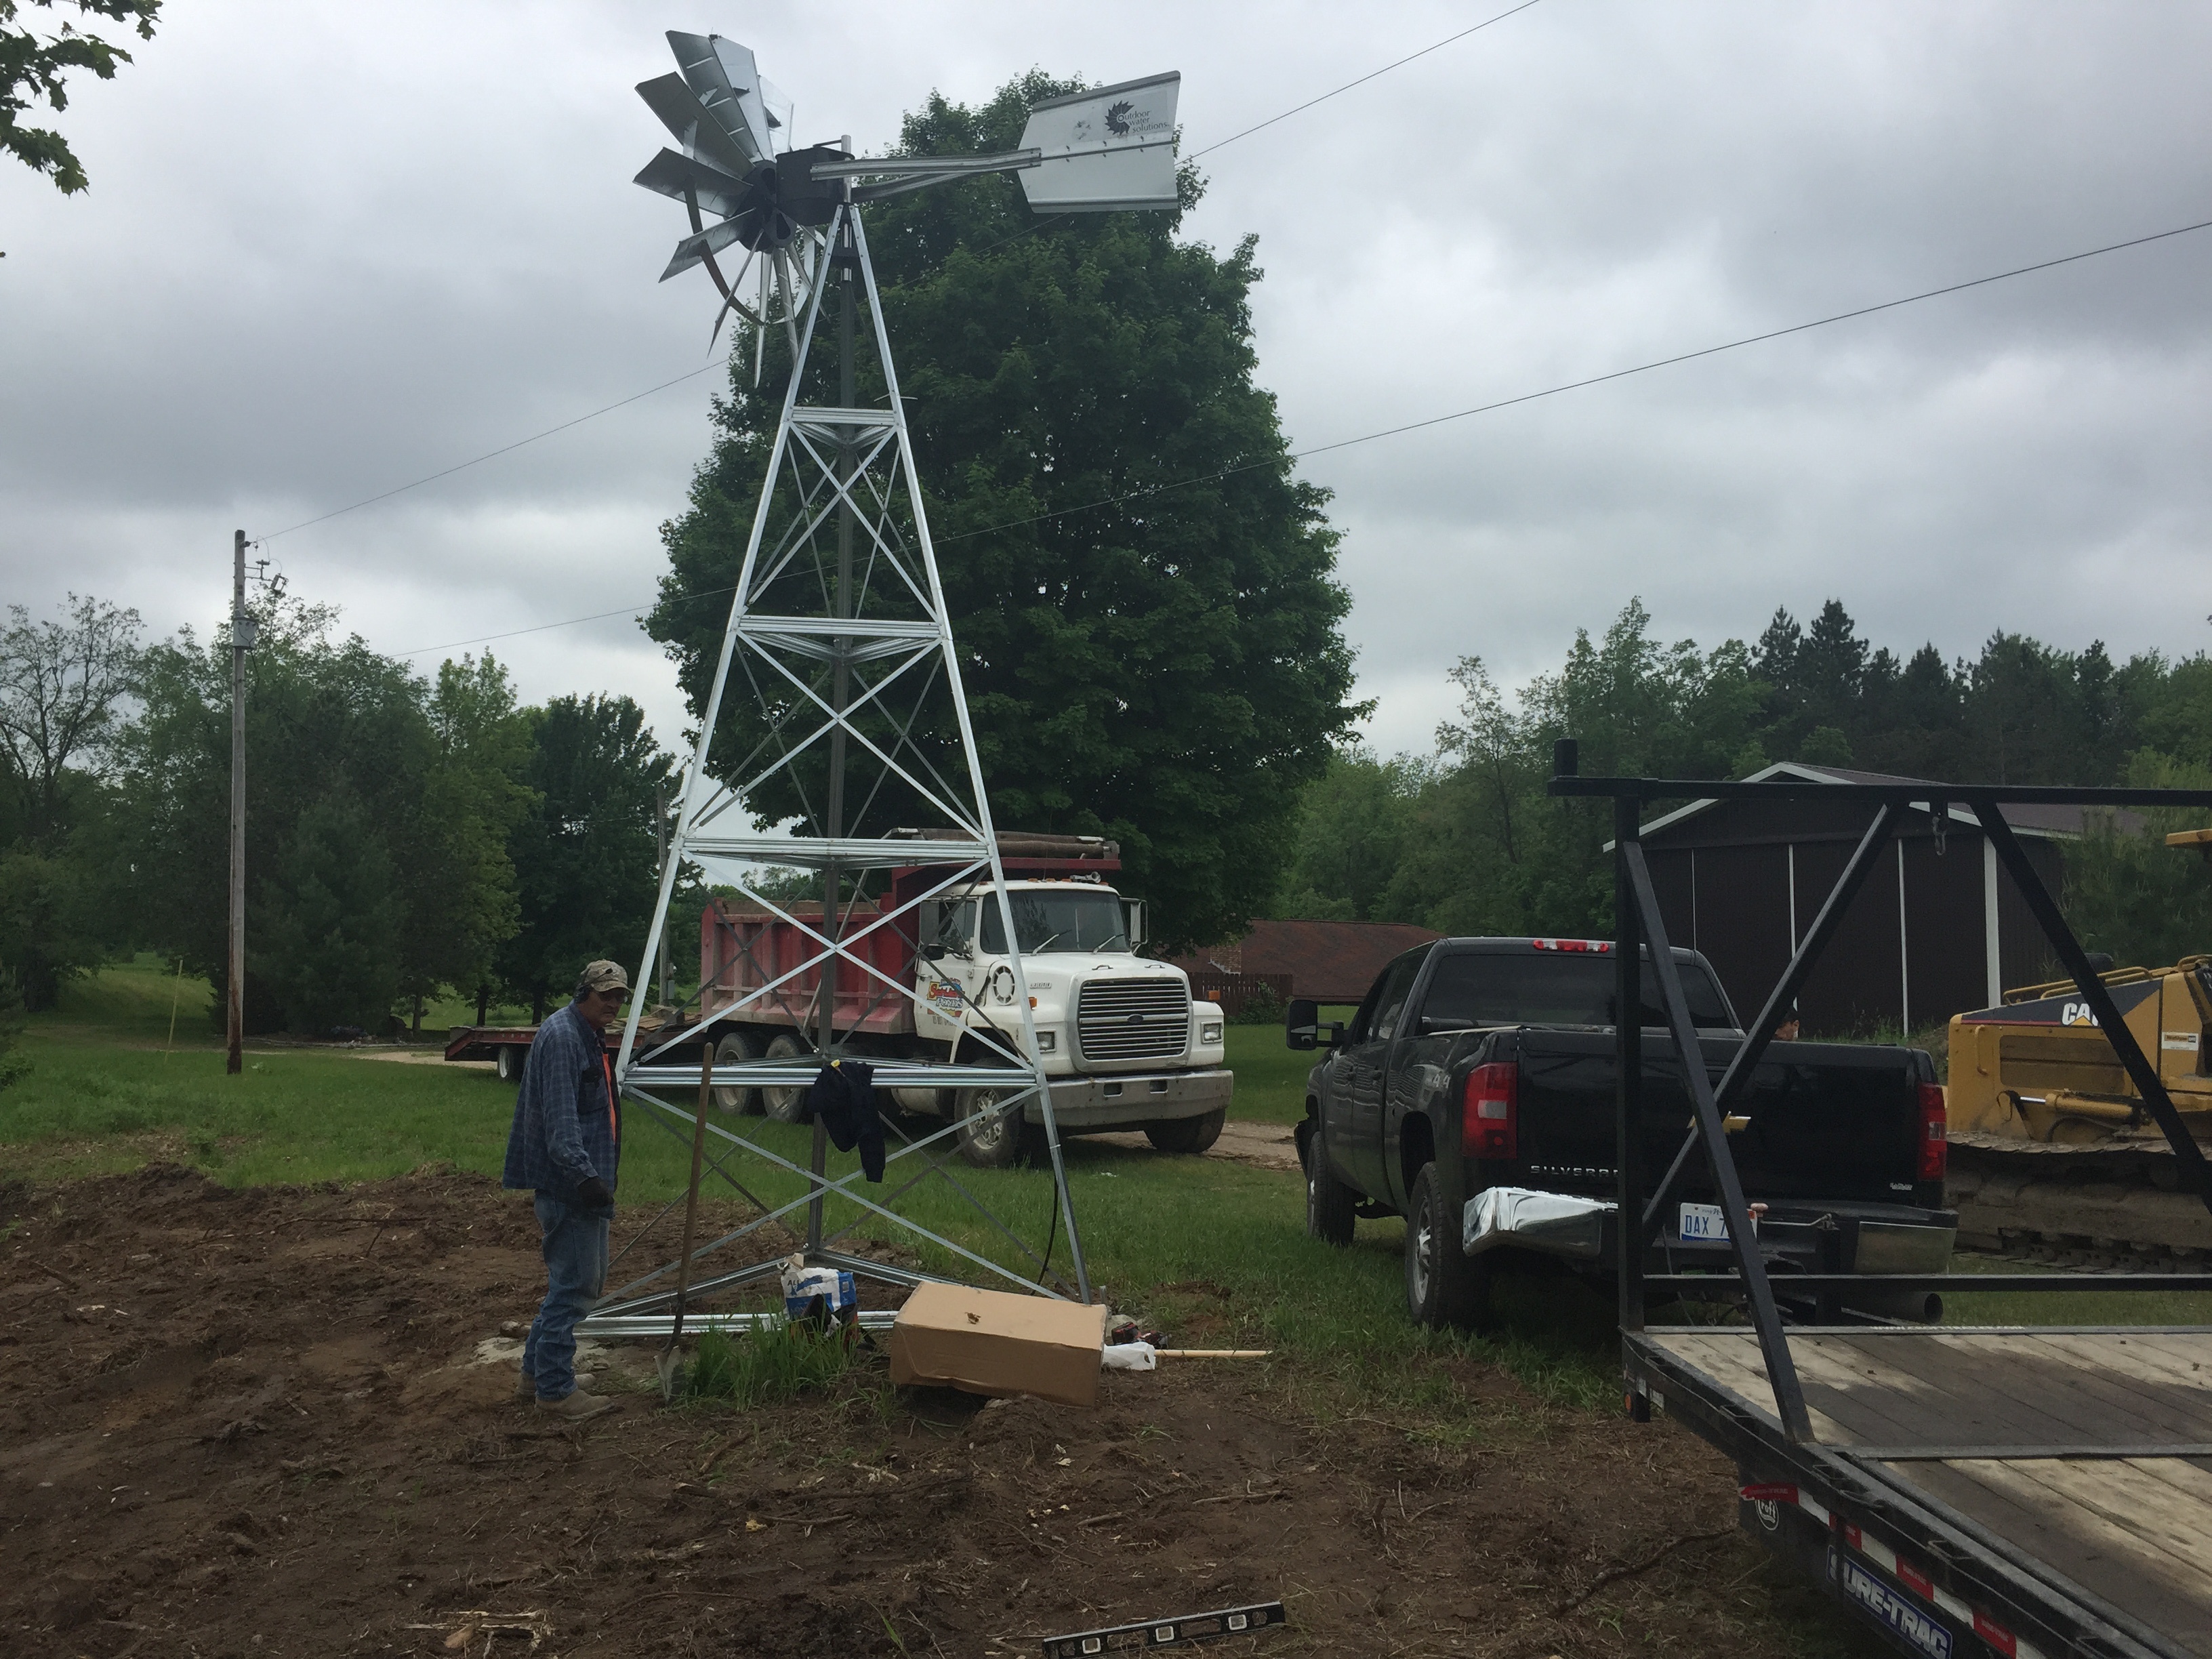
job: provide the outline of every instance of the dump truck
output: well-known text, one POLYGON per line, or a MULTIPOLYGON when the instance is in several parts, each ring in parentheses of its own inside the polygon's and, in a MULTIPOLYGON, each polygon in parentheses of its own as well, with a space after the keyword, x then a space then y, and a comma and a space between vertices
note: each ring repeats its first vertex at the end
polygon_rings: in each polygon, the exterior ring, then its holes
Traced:
MULTIPOLYGON (((1012 953, 1019 950, 1056 1123, 1062 1134, 1139 1129, 1162 1152, 1200 1153, 1218 1139, 1233 1093, 1233 1074, 1224 1066, 1224 1011, 1192 997, 1188 975, 1170 963, 1138 956, 1146 932, 1143 902, 1123 897, 1107 879, 1121 869, 1118 843, 1097 837, 1001 833, 998 842, 1018 936, 1010 949, 994 884, 987 878, 963 883, 925 899, 952 871, 926 860, 931 831, 906 831, 916 840, 916 863, 891 871, 883 893, 850 905, 842 928, 872 974, 848 962, 837 966, 832 1024, 847 1052, 895 1059, 989 1065, 996 1056, 979 1036, 1018 1049, 1022 1040, 1012 953)), ((822 928, 821 903, 803 901, 771 910, 715 900, 702 915, 699 1019, 714 1034, 718 1063, 813 1054, 822 973, 818 965, 791 973, 818 949, 801 929, 822 928)), ((902 1110, 955 1120, 960 1155, 976 1167, 1000 1167, 1036 1154, 1042 1144, 1042 1108, 1030 1102, 1021 1121, 990 1110, 1004 1091, 902 1088, 890 1091, 902 1110)), ((718 1109, 801 1121, 806 1109, 803 1088, 716 1089, 718 1109)))
MULTIPOLYGON (((1043 1066, 1061 1134, 1139 1130, 1163 1152, 1199 1154, 1218 1139, 1233 1094, 1219 1006, 1194 999, 1185 971, 1136 953, 1146 937, 1144 902, 1123 896, 1108 879, 1121 871, 1118 843, 1099 837, 1004 832, 998 839, 1043 1066)), ((1014 972, 994 885, 987 878, 962 883, 923 899, 957 870, 927 856, 933 830, 901 830, 915 842, 915 863, 891 870, 883 892, 845 906, 840 929, 867 969, 846 961, 836 967, 831 1023, 844 1052, 866 1057, 986 1065, 999 1059, 981 1036, 1018 1051, 1022 1041, 1014 972)), ((803 899, 769 908, 714 899, 700 919, 700 998, 677 1026, 714 1043, 718 1064, 811 1055, 819 1026, 820 964, 799 968, 820 949, 804 930, 823 930, 822 902, 803 899)), ((1010 1090, 901 1088, 889 1091, 902 1110, 954 1120, 959 1154, 975 1167, 1001 1167, 1037 1156, 1043 1147, 1042 1109, 1032 1100, 1020 1119, 989 1109, 1010 1090)), ((458 1028, 448 1036, 447 1060, 494 1059, 502 1078, 518 1078, 536 1028, 458 1028)), ((720 1086, 712 1091, 719 1110, 805 1121, 805 1088, 720 1086)), ((659 1013, 640 1026, 643 1048, 671 1022, 659 1013)))

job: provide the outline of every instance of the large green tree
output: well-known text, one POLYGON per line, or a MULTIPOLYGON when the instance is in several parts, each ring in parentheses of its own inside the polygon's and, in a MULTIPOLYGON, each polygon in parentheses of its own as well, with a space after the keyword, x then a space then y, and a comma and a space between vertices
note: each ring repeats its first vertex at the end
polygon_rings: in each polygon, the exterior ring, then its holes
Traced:
MULTIPOLYGON (((66 76, 71 70, 88 70, 101 80, 112 79, 117 64, 131 61, 131 53, 106 37, 87 32, 64 20, 46 34, 21 21, 20 0, 0 0, 0 148, 52 179, 64 194, 85 191, 88 182, 83 168, 65 139, 55 131, 23 125, 21 117, 41 99, 57 113, 67 108, 66 76)), ((92 15, 134 25, 140 38, 150 40, 162 0, 71 0, 80 18, 92 15)), ((58 0, 28 0, 44 14, 53 11, 58 0)))
POLYGON ((51 1007, 66 981, 94 966, 128 931, 130 917, 113 873, 119 861, 112 832, 118 795, 112 782, 114 752, 137 673, 139 621, 137 612, 72 593, 59 621, 33 622, 24 607, 12 605, 0 635, 0 969, 14 973, 22 1000, 33 1010, 51 1007))
MULTIPOLYGON (((2154 966, 2171 963, 2181 957, 2212 951, 2212 868, 2195 850, 2166 846, 2166 834, 2203 828, 2211 816, 2201 810, 2155 809, 2127 816, 2092 813, 2090 833, 2065 849, 2066 910, 2086 946, 2112 953, 2121 964, 2154 966)), ((2137 788, 2212 788, 2212 766, 2181 762, 2146 749, 2133 757, 2124 782, 2137 788)))
POLYGON ((489 655, 443 663, 428 696, 427 710, 434 745, 424 777, 411 859, 410 902, 400 934, 401 986, 418 1030, 423 999, 447 987, 465 995, 486 996, 494 980, 496 951, 520 926, 516 877, 509 842, 529 814, 535 796, 525 781, 532 757, 532 719, 519 708, 506 670, 489 655))
POLYGON ((507 988, 531 1002, 533 1019, 542 1018, 549 1003, 566 996, 583 964, 605 957, 634 963, 644 944, 657 894, 656 795, 671 782, 674 764, 658 748, 637 705, 626 696, 556 697, 531 714, 532 746, 524 779, 532 797, 508 842, 519 887, 519 927, 496 950, 500 973, 507 988))
MULTIPOLYGON (((435 685, 355 637, 332 638, 336 613, 278 596, 260 606, 258 644, 248 656, 246 744, 249 964, 246 989, 248 1030, 380 1023, 396 999, 477 987, 499 940, 514 928, 515 883, 506 844, 526 804, 527 723, 516 713, 503 671, 489 659, 445 665, 435 685), (345 992, 358 1006, 343 1021, 327 1018, 326 975, 294 976, 294 954, 264 952, 272 939, 299 939, 290 912, 322 854, 300 851, 357 843, 366 859, 387 860, 393 914, 373 928, 382 1004, 359 988, 345 992)), ((145 653, 139 679, 142 708, 120 745, 139 941, 180 956, 221 986, 226 970, 230 675, 228 639, 201 641, 187 629, 145 653)), ((361 890, 313 877, 332 892, 361 890)))
POLYGON ((248 983, 265 982, 276 989, 289 1029, 319 1036, 341 1026, 372 1030, 382 1024, 400 987, 402 933, 408 915, 393 859, 362 801, 341 776, 300 813, 258 887, 259 927, 249 933, 248 983))
MULTIPOLYGON (((1338 535, 1323 516, 1326 492, 1297 479, 1272 397, 1257 385, 1249 293, 1261 276, 1249 238, 1228 256, 1176 238, 1180 211, 1034 217, 1013 180, 988 177, 894 198, 868 209, 867 228, 995 819, 1009 829, 1109 835, 1121 842, 1132 882, 1150 896, 1163 944, 1206 939, 1232 930, 1273 895, 1290 856, 1296 792, 1322 774, 1351 720, 1352 658, 1339 630, 1349 601, 1333 575, 1338 535)), ((689 511, 664 529, 672 567, 647 626, 677 659, 695 713, 702 710, 788 368, 774 349, 757 391, 746 361, 716 409, 717 443, 695 479, 689 511)), ((1079 87, 1033 72, 975 108, 934 97, 903 124, 902 149, 921 154, 1012 149, 1032 102, 1079 87)), ((750 687, 739 680, 727 701, 715 755, 726 769, 768 738, 750 687)), ((752 802, 767 821, 806 813, 796 790, 752 802)), ((902 798, 877 809, 884 822, 930 822, 902 798)), ((1184 171, 1182 209, 1199 199, 1198 177, 1184 171)), ((943 747, 944 726, 916 737, 943 747)), ((863 373, 862 398, 882 394, 863 373)))
MULTIPOLYGON (((1449 932, 1543 934, 1604 927, 1610 908, 1610 868, 1601 850, 1608 825, 1586 805, 1545 796, 1553 738, 1578 738, 1585 771, 1698 778, 1745 775, 1780 759, 1967 781, 2191 787, 2212 775, 2212 656, 2170 660, 2149 652, 2116 664, 2100 642, 2074 653, 1999 631, 1974 659, 1948 665, 1931 644, 1905 657, 1863 640, 1841 602, 1831 599, 1807 627, 1780 609, 1754 645, 1727 641, 1711 650, 1653 639, 1643 605, 1632 601, 1599 638, 1581 631, 1559 672, 1537 676, 1509 702, 1478 658, 1464 658, 1449 673, 1462 696, 1461 717, 1439 726, 1433 753, 1385 759, 1348 750, 1301 799, 1296 856, 1274 915, 1419 921, 1449 932)), ((2154 962, 2212 948, 2212 885, 2200 863, 2165 848, 2163 833, 2205 823, 2203 813, 2152 814, 2148 830, 2103 822, 2067 851, 2068 908, 2087 939, 2132 961, 2154 962)))

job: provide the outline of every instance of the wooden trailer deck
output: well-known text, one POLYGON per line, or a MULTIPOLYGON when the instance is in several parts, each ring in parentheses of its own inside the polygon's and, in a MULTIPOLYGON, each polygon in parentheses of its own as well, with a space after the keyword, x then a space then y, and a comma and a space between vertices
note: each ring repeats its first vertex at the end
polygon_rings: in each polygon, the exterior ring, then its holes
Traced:
MULTIPOLYGON (((2037 1584, 2076 1604, 2137 1650, 2212 1659, 2212 1328, 2021 1328, 2002 1329, 1881 1327, 1794 1329, 1787 1334, 1819 1446, 1785 1448, 1755 1330, 1738 1328, 1650 1328, 1628 1339, 1632 1365, 1665 1395, 1665 1407, 1729 1448, 1758 1479, 1757 1441, 1781 1455, 1767 1469, 1832 1474, 1838 1532, 1856 1541, 1852 1492, 1895 1498, 1894 1512, 1923 1511, 1934 1527, 1920 1541, 1938 1558, 1945 1532, 1991 1556, 2016 1593, 2037 1584)), ((2042 1642, 2022 1640, 2020 1650, 2049 1650, 2042 1642)))

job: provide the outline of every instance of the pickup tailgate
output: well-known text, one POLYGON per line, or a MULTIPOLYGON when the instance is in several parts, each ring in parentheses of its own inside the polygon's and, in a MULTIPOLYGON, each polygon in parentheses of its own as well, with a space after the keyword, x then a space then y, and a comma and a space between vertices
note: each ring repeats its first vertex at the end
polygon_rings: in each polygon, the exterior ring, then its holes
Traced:
MULTIPOLYGON (((1897 1047, 1796 1042, 1772 1044, 1730 1112, 1751 1121, 1729 1138, 1746 1193, 1754 1199, 1908 1203, 1915 1202, 1919 1163, 1921 1055, 1897 1047)), ((1611 1032, 1523 1030, 1514 1034, 1520 1072, 1519 1153, 1531 1183, 1609 1197, 1615 1178, 1617 1056, 1611 1032)), ((1664 1036, 1650 1032, 1644 1036, 1641 1129, 1643 1186, 1647 1194, 1668 1166, 1692 1121, 1692 1109, 1680 1060, 1664 1036)), ((1707 1038, 1702 1044, 1709 1079, 1716 1085, 1741 1039, 1707 1038)), ((1694 1200, 1713 1196, 1702 1156, 1690 1164, 1680 1195, 1694 1200)))

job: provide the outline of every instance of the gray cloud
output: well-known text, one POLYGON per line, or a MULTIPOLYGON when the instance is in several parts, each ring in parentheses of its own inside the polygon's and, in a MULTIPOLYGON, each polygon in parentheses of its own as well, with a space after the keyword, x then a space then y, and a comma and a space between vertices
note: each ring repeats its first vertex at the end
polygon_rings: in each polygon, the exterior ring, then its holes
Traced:
MULTIPOLYGON (((64 123, 93 174, 91 195, 66 200, 20 167, 0 178, 0 569, 7 599, 45 609, 69 586, 134 602, 161 630, 221 613, 233 526, 261 535, 465 459, 701 365, 711 309, 703 282, 653 283, 681 216, 628 182, 659 137, 629 86, 665 69, 665 27, 735 33, 798 100, 801 133, 880 146, 931 88, 972 100, 1032 64, 1103 79, 1180 67, 1186 143, 1200 148, 1480 17, 1468 8, 1131 5, 1103 12, 981 5, 651 9, 614 4, 287 6, 194 0, 110 83, 78 87, 64 123)), ((2212 116, 2200 90, 2212 14, 2171 6, 1638 5, 1553 0, 1204 159, 1211 192, 1187 230, 1222 247, 1261 234, 1260 362, 1297 445, 1313 446, 2212 215, 2212 116)), ((1449 659, 1480 652, 1509 683, 1555 664, 1572 636, 1641 593, 1663 634, 1713 642, 1837 594, 1881 641, 1967 653, 2000 626, 2069 645, 2191 652, 2205 641, 2212 231, 1310 460, 1308 474, 1334 489, 1376 742, 1416 746, 1447 707, 1449 659)), ((661 568, 657 537, 707 447, 711 373, 453 477, 272 543, 292 582, 391 652, 528 628, 648 601, 661 568)), ((497 641, 528 695, 613 688, 640 696, 670 742, 683 723, 666 663, 621 617, 497 641)))

